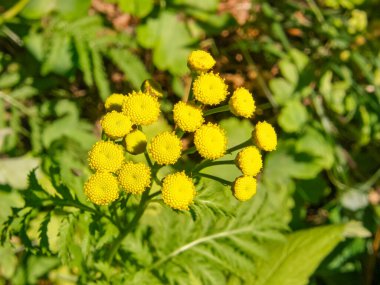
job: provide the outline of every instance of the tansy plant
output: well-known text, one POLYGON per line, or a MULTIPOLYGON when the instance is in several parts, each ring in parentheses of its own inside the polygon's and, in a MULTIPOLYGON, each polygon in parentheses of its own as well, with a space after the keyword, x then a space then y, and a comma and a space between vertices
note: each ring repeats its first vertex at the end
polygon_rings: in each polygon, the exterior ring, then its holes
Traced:
POLYGON ((51 277, 69 274, 66 279, 78 284, 232 284, 229 280, 235 280, 233 284, 250 284, 257 278, 253 265, 264 252, 263 245, 270 240, 281 240, 287 224, 287 208, 277 194, 264 190, 268 181, 264 173, 262 187, 256 192, 257 183, 256 178, 263 168, 262 154, 276 149, 277 139, 273 126, 264 121, 256 123, 251 134, 252 125, 247 122, 255 117, 255 102, 250 91, 242 87, 237 89, 229 97, 229 89, 220 75, 212 71, 215 61, 209 53, 202 51, 193 51, 187 61, 193 77, 189 94, 174 105, 168 117, 173 123, 169 128, 156 130, 163 121, 160 110, 166 95, 156 82, 147 79, 142 85, 142 89, 128 94, 112 94, 105 101, 106 114, 100 120, 102 131, 101 140, 94 144, 88 154, 88 165, 92 172, 84 184, 84 189, 73 189, 63 184, 59 169, 53 165, 50 170, 48 183, 38 176, 34 170, 29 176, 29 188, 22 192, 25 203, 22 207, 13 208, 12 216, 3 224, 1 241, 15 243, 27 251, 56 258, 61 267, 51 277), (231 136, 225 124, 227 121, 243 127, 245 141, 238 142, 240 137, 231 136), (230 118, 217 122, 212 114, 226 112, 224 117, 235 116, 245 119, 230 118), (232 169, 238 176, 233 182, 230 173, 219 171, 213 172, 217 167, 232 169), (38 224, 37 234, 30 231, 38 224))
POLYGON ((190 210, 197 193, 194 181, 203 176, 231 186, 232 194, 240 201, 250 200, 256 193, 257 184, 256 177, 262 169, 262 152, 276 150, 277 138, 274 128, 267 122, 263 121, 256 124, 250 140, 228 149, 226 131, 216 122, 212 122, 209 115, 229 110, 235 116, 251 119, 255 116, 255 101, 250 91, 242 87, 236 89, 230 97, 227 85, 222 77, 211 70, 215 64, 213 57, 204 50, 192 51, 188 58, 188 65, 194 76, 190 93, 185 100, 176 103, 172 111, 174 123, 172 130, 159 133, 148 142, 143 128, 156 122, 160 115, 160 98, 164 96, 161 88, 153 80, 145 80, 140 91, 134 91, 126 95, 120 94, 113 94, 106 99, 105 106, 107 112, 101 120, 103 138, 93 146, 88 155, 89 166, 94 172, 85 184, 84 191, 90 201, 97 205, 109 205, 119 198, 121 191, 128 195, 142 195, 139 207, 144 208, 147 202, 155 197, 160 197, 165 204, 175 210, 190 210), (202 173, 203 168, 222 164, 236 164, 243 174, 232 182, 224 180, 222 172, 219 177, 202 173), (163 166, 176 165, 175 169, 181 168, 177 161, 188 161, 196 152, 204 159, 192 168, 185 168, 169 173, 160 180, 157 174, 163 166), (145 154, 146 163, 125 159, 126 151, 132 155, 145 154), (224 155, 240 149, 235 160, 220 160, 224 155), (182 140, 190 138, 194 146, 184 149, 182 140), (157 184, 159 189, 151 194, 152 184, 157 184))

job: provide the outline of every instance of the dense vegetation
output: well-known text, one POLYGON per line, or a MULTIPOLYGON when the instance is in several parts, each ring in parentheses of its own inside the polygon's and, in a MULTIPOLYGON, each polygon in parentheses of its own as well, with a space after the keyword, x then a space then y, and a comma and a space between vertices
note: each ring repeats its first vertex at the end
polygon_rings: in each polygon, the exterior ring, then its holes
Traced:
MULTIPOLYGON (((14 1, 0 0, 0 222, 1 236, 0 257, 0 284, 282 284, 301 285, 364 284, 380 284, 380 40, 380 0, 307 0, 303 1, 235 0, 24 0, 14 1), (250 201, 242 203, 235 200, 226 185, 207 179, 198 179, 197 189, 203 189, 190 213, 176 212, 159 203, 149 204, 137 227, 122 241, 120 235, 136 211, 140 198, 125 196, 111 206, 93 206, 86 198, 82 187, 91 172, 88 167, 87 152, 101 136, 99 121, 104 112, 104 101, 112 93, 128 93, 139 88, 145 79, 152 78, 162 86, 165 94, 161 102, 162 115, 159 122, 144 129, 149 139, 173 125, 172 107, 190 90, 191 78, 186 62, 189 53, 196 49, 208 50, 217 61, 215 69, 232 88, 244 86, 254 94, 257 106, 255 121, 266 120, 275 126, 279 139, 277 150, 266 155, 257 193, 250 201)), ((224 112, 212 115, 227 132, 230 148, 248 139, 252 130, 252 120, 233 118, 224 112)), ((240 174, 234 165, 222 165, 207 169, 207 173, 231 181, 240 174)), ((143 154, 136 160, 145 161, 143 154)))

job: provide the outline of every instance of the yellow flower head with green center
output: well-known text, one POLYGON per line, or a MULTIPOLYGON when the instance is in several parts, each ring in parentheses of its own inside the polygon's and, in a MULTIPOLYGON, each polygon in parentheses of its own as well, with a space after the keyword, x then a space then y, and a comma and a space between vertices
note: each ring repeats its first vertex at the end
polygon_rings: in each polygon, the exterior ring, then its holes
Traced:
POLYGON ((148 79, 144 81, 142 85, 142 91, 154 97, 160 98, 163 97, 163 90, 162 90, 160 85, 155 81, 151 79, 148 79))
POLYGON ((216 105, 220 103, 225 100, 228 94, 228 88, 223 79, 217 74, 211 73, 204 73, 198 76, 195 80, 193 84, 193 92, 195 99, 202 103, 206 105, 216 105))
POLYGON ((111 138, 114 139, 122 138, 132 130, 132 123, 130 119, 128 117, 121 113, 115 111, 111 111, 104 116, 101 121, 101 125, 106 135, 111 138))
POLYGON ((126 97, 125 95, 115 93, 106 98, 105 105, 106 110, 109 111, 116 110, 114 111, 121 112, 122 110, 122 108, 123 102, 126 97))
POLYGON ((250 146, 241 150, 238 154, 236 158, 236 163, 238 167, 243 173, 244 175, 255 176, 259 173, 262 167, 262 157, 259 150, 254 146, 250 146))
POLYGON ((173 114, 174 120, 177 126, 184 131, 191 132, 193 132, 200 127, 203 123, 204 122, 203 113, 201 109, 191 104, 180 101, 180 102, 176 103, 173 110, 173 114))
POLYGON ((226 136, 225 131, 216 124, 209 123, 204 125, 197 129, 194 136, 194 143, 197 150, 201 156, 207 159, 216 159, 221 157, 225 154, 227 146, 227 140, 226 136))
POLYGON ((146 148, 147 144, 147 138, 145 134, 141 131, 137 129, 126 135, 124 141, 125 141, 126 149, 129 153, 136 155, 144 152, 146 148))
POLYGON ((89 152, 88 157, 89 164, 90 168, 96 171, 103 172, 116 172, 121 166, 124 160, 124 150, 122 146, 118 145, 113 142, 109 141, 98 141, 92 148, 89 152))
POLYGON ((124 164, 121 168, 118 173, 118 180, 121 186, 127 193, 138 194, 142 194, 146 188, 150 186, 151 182, 151 172, 149 167, 143 163, 134 163, 130 161, 124 164))
POLYGON ((91 176, 84 186, 84 191, 89 200, 93 203, 97 205, 107 205, 119 198, 119 189, 117 180, 111 173, 103 172, 97 172, 91 176))
POLYGON ((157 98, 151 96, 145 93, 141 92, 133 92, 127 96, 124 101, 123 106, 123 113, 131 119, 132 123, 139 125, 149 125, 157 121, 160 113, 160 105, 157 98))
POLYGON ((233 195, 240 201, 246 201, 253 197, 256 193, 257 187, 256 179, 250 176, 241 176, 237 178, 236 178, 233 184, 232 191, 233 191, 233 195))
POLYGON ((272 151, 276 149, 277 143, 277 136, 275 131, 271 124, 270 124, 265 121, 261 122, 258 122, 255 127, 254 131, 252 132, 252 136, 253 140, 259 148, 264 150, 267 151, 272 151))
POLYGON ((212 68, 215 64, 216 63, 214 59, 208 52, 201 50, 198 50, 191 52, 188 58, 187 63, 188 67, 192 70, 198 72, 206 72, 212 68))
POLYGON ((172 174, 170 174, 164 178, 162 188, 162 197, 163 201, 173 209, 182 210, 189 210, 189 205, 193 203, 193 200, 196 194, 195 187, 191 179, 183 172, 179 172, 172 174))
POLYGON ((252 95, 247 89, 243 88, 237 88, 239 89, 235 90, 229 101, 230 110, 234 115, 243 117, 247 118, 251 118, 252 117, 254 113, 256 108, 254 99, 253 99, 252 95))
POLYGON ((152 157, 158 164, 163 165, 168 165, 173 164, 177 162, 181 155, 182 145, 181 140, 172 132, 166 131, 155 136, 151 141, 148 148, 150 153, 152 157))

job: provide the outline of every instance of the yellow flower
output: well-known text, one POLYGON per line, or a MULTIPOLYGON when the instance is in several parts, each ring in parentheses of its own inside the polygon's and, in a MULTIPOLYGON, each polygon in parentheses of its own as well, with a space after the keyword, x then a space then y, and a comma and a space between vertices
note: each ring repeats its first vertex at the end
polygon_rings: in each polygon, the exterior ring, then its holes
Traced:
POLYGON ((240 201, 246 201, 248 200, 256 194, 256 187, 257 189, 256 179, 250 176, 241 176, 235 179, 235 180, 232 188, 234 196, 240 201))
POLYGON ((194 139, 194 143, 197 150, 202 157, 209 159, 216 159, 221 157, 225 154, 227 145, 227 140, 226 136, 225 131, 216 124, 210 123, 203 125, 195 132, 194 139))
POLYGON ((201 50, 198 50, 191 52, 188 58, 187 63, 188 66, 191 70, 199 72, 206 72, 212 68, 215 64, 216 63, 214 59, 208 52, 201 50))
POLYGON ((183 102, 179 102, 175 104, 173 111, 173 115, 175 123, 184 131, 191 132, 193 132, 202 125, 204 121, 203 114, 202 110, 199 108, 191 104, 183 102))
POLYGON ((162 90, 160 85, 155 81, 151 79, 148 79, 144 81, 142 85, 142 91, 154 97, 160 98, 163 97, 163 90, 162 90))
POLYGON ((256 176, 260 171, 262 167, 262 157, 258 149, 254 146, 250 146, 241 150, 238 154, 236 158, 236 163, 238 167, 243 173, 245 175, 256 176))
POLYGON ((121 113, 115 111, 111 111, 105 115, 101 121, 101 125, 106 135, 113 139, 122 138, 132 130, 132 123, 130 119, 128 117, 121 113))
POLYGON ((91 176, 84 186, 84 191, 89 200, 93 203, 97 205, 107 205, 116 200, 119 196, 119 189, 117 180, 111 173, 103 172, 97 172, 91 176))
POLYGON ((189 205, 193 203, 193 200, 196 194, 195 187, 191 179, 183 172, 176 172, 178 173, 170 174, 163 179, 162 193, 162 197, 163 201, 173 209, 182 210, 189 210, 189 205))
POLYGON ((151 180, 151 172, 149 167, 143 163, 134 163, 130 161, 124 164, 121 168, 118 173, 118 180, 121 186, 127 193, 138 194, 142 194, 146 188, 150 186, 151 180))
POLYGON ((167 165, 176 163, 181 155, 182 145, 181 141, 173 132, 166 131, 155 136, 152 140, 149 146, 149 151, 151 155, 156 162, 161 165, 167 165))
POLYGON ((234 115, 243 117, 247 118, 251 118, 253 115, 256 109, 254 100, 251 93, 246 89, 244 88, 237 88, 239 89, 235 90, 229 101, 230 110, 234 115))
POLYGON ((193 91, 195 99, 204 104, 209 105, 216 105, 220 103, 225 100, 228 94, 227 86, 222 78, 217 74, 211 73, 203 73, 197 77, 193 84, 193 91))
POLYGON ((122 146, 118 145, 113 142, 107 141, 98 141, 92 148, 89 152, 88 157, 89 165, 93 170, 103 172, 116 172, 121 166, 124 160, 124 151, 122 146))
POLYGON ((108 97, 107 98, 105 102, 105 107, 107 111, 111 111, 114 110, 120 112, 122 109, 123 102, 126 97, 122 94, 118 94, 114 93, 108 97))
POLYGON ((141 125, 149 125, 157 121, 160 113, 160 106, 157 98, 151 96, 145 93, 139 92, 133 92, 127 96, 124 101, 123 106, 123 113, 129 117, 134 124, 141 125))
POLYGON ((254 131, 252 132, 252 136, 253 140, 259 148, 264 150, 267 151, 272 151, 276 149, 277 143, 277 136, 275 131, 271 124, 270 124, 265 121, 261 122, 258 122, 255 127, 254 131))
POLYGON ((141 131, 137 129, 126 135, 125 139, 125 143, 127 151, 132 154, 136 155, 144 152, 146 148, 147 142, 147 138, 145 134, 141 131))

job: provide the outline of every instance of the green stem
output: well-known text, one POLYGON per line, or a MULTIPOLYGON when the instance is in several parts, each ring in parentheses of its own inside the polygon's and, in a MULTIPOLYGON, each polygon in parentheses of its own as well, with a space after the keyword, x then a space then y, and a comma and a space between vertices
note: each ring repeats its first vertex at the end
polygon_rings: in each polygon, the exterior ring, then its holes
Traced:
POLYGON ((195 153, 197 151, 195 147, 195 146, 192 147, 182 152, 182 155, 191 154, 195 153))
POLYGON ((214 114, 228 111, 230 110, 229 105, 222 105, 224 106, 215 107, 217 108, 210 109, 205 112, 204 111, 204 116, 208 116, 214 114))
POLYGON ((146 208, 147 202, 149 198, 149 190, 148 190, 143 193, 140 202, 134 217, 124 230, 121 230, 118 236, 115 240, 110 249, 106 258, 108 264, 111 264, 114 257, 122 243, 122 242, 127 235, 134 230, 143 214, 146 208))
POLYGON ((248 139, 248 140, 240 144, 226 150, 228 151, 225 152, 230 153, 231 153, 235 151, 250 145, 252 144, 252 140, 250 139, 248 139))
POLYGON ((15 4, 15 5, 5 12, 3 14, 1 18, 0 19, 0 23, 4 22, 13 18, 14 17, 28 4, 29 0, 20 0, 19 2, 15 4))
POLYGON ((222 178, 207 174, 203 173, 198 173, 194 176, 199 176, 211 179, 221 183, 221 184, 230 186, 234 183, 223 179, 222 178))
POLYGON ((144 155, 150 168, 153 168, 153 164, 149 156, 149 155, 145 149, 144 154, 144 155))
POLYGON ((205 168, 210 167, 217 165, 224 165, 231 164, 235 164, 235 162, 234 160, 230 160, 214 161, 206 160, 206 161, 200 164, 196 167, 194 168, 193 172, 197 172, 205 168))

